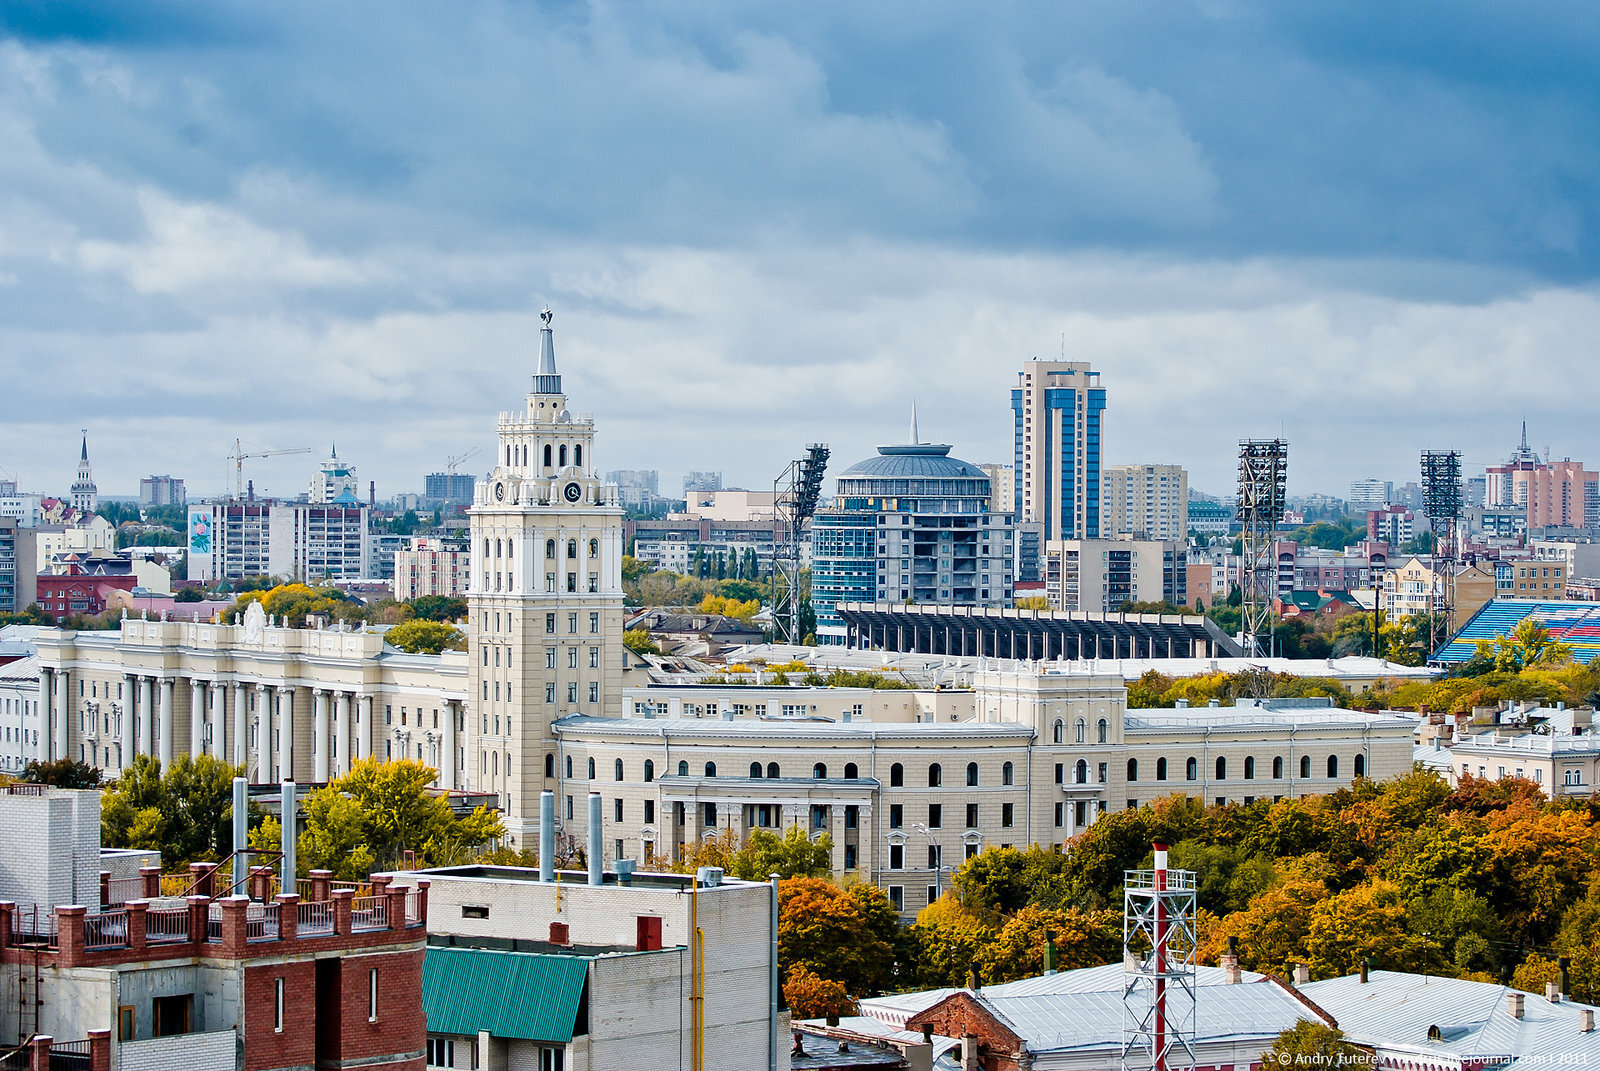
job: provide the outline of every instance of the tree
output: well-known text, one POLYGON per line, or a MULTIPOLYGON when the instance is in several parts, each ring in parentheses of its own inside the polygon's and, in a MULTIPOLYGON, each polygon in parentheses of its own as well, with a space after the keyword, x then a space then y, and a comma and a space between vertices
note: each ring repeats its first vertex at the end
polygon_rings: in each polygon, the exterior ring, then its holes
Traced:
POLYGON ((464 650, 466 646, 466 635, 452 626, 441 622, 417 618, 391 627, 384 634, 385 641, 396 648, 409 653, 430 654, 436 655, 446 650, 464 650))
POLYGON ((73 789, 99 788, 101 780, 101 770, 81 761, 63 758, 51 761, 30 761, 24 768, 22 780, 26 782, 73 789))
POLYGON ((431 595, 419 597, 410 601, 413 618, 436 622, 451 623, 464 620, 468 610, 465 598, 431 595))
POLYGON ((1302 1018, 1292 1027, 1280 1033, 1274 1047, 1263 1056, 1263 1066, 1268 1068, 1289 1069, 1294 1068, 1336 1069, 1346 1068, 1353 1069, 1370 1067, 1375 1065, 1370 1053, 1344 1040, 1342 1031, 1319 1022, 1302 1018))
POLYGON ((714 594, 707 594, 696 608, 698 612, 723 616, 748 622, 761 608, 759 602, 752 600, 745 602, 714 594))
POLYGON ((347 851, 356 844, 370 856, 371 864, 380 867, 397 865, 406 850, 415 851, 424 865, 444 865, 458 861, 468 850, 505 835, 500 818, 482 805, 465 817, 456 817, 447 799, 427 792, 438 773, 430 766, 408 759, 381 762, 371 757, 356 763, 347 774, 310 794, 304 808, 305 828, 297 844, 306 844, 308 865, 313 858, 321 865, 338 862, 336 852, 347 851), (348 796, 351 808, 331 798, 348 796))
POLYGON ((792 970, 783 986, 784 998, 795 1020, 841 1017, 854 1015, 857 1007, 841 983, 821 978, 801 963, 792 970))
POLYGON ((1307 963, 1314 977, 1335 977, 1355 973, 1365 959, 1378 967, 1406 971, 1425 961, 1428 943, 1410 927, 1402 890, 1388 882, 1374 882, 1326 898, 1312 910, 1304 943, 1307 963))
POLYGON ((1026 596, 1014 600, 1014 607, 1019 610, 1044 611, 1050 610, 1050 603, 1047 596, 1026 596))
POLYGON ((895 913, 881 888, 860 883, 845 890, 827 879, 798 877, 779 882, 779 934, 780 968, 786 976, 799 965, 823 978, 841 983, 848 992, 859 996, 882 992, 892 981, 900 930, 895 913))
POLYGON ((1046 940, 1055 945, 1057 969, 1070 970, 1114 961, 1118 956, 1122 939, 1122 916, 1120 911, 1109 909, 1091 912, 1076 908, 1050 910, 1030 905, 1013 915, 978 953, 977 964, 984 983, 1003 983, 1042 974, 1046 940))
POLYGON ((994 929, 976 912, 970 909, 953 888, 922 910, 910 930, 911 976, 903 981, 920 988, 960 987, 966 984, 970 968, 977 960, 979 951, 994 939, 994 929))
POLYGON ((730 870, 734 877, 751 881, 765 881, 774 873, 782 879, 797 877, 827 877, 831 872, 832 839, 826 832, 813 842, 801 826, 790 826, 781 838, 771 831, 760 829, 753 830, 745 847, 735 854, 730 870))
POLYGON ((658 655, 662 653, 660 646, 655 642, 647 629, 642 627, 625 631, 623 641, 626 646, 637 654, 651 654, 658 655))
POLYGON ((195 603, 204 601, 205 595, 201 587, 183 587, 174 594, 174 603, 195 603))
POLYGON ((101 811, 102 843, 108 847, 130 847, 161 850, 164 865, 170 870, 193 861, 218 859, 232 852, 232 780, 244 770, 208 754, 195 758, 185 754, 177 757, 166 771, 158 758, 138 755, 118 780, 103 793, 101 811))

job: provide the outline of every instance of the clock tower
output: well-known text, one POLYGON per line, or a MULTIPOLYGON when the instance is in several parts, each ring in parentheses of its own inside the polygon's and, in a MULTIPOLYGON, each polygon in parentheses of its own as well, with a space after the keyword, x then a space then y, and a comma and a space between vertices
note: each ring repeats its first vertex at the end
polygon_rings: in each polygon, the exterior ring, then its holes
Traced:
POLYGON ((554 720, 571 715, 621 717, 623 516, 615 486, 602 483, 595 468, 593 418, 569 412, 555 360, 550 310, 543 311, 538 365, 523 410, 499 415, 496 467, 476 483, 469 515, 472 546, 468 596, 470 688, 456 783, 499 795, 510 845, 527 849, 537 845, 540 790, 556 791, 558 831, 579 833, 586 815, 567 813, 566 795, 588 793, 570 788, 552 729, 554 720))

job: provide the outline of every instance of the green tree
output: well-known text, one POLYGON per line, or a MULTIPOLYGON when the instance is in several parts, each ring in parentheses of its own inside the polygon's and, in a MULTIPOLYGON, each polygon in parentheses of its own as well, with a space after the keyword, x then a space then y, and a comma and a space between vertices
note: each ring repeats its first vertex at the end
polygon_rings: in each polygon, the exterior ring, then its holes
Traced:
POLYGON ((797 966, 803 966, 821 978, 841 983, 850 994, 861 996, 879 993, 891 984, 901 928, 884 892, 874 885, 856 884, 845 890, 827 879, 798 877, 779 882, 779 966, 786 977, 797 966))
POLYGON ((1055 946, 1057 969, 1070 970, 1114 961, 1119 954, 1122 941, 1122 914, 1117 910, 1086 911, 1076 908, 1051 910, 1029 905, 1011 916, 990 941, 979 950, 977 963, 983 982, 997 984, 1043 974, 1043 956, 1047 940, 1055 946))
POLYGON ((970 968, 977 961, 980 951, 994 939, 994 929, 977 913, 969 909, 954 890, 950 890, 919 913, 909 933, 910 949, 910 976, 903 980, 908 984, 923 988, 957 987, 966 985, 970 968))
POLYGON ((385 641, 394 647, 405 652, 436 655, 446 650, 464 650, 466 646, 466 637, 464 633, 450 625, 441 622, 415 618, 389 628, 384 634, 385 641))
POLYGON ((1026 596, 1014 600, 1014 608, 1019 610, 1042 611, 1050 611, 1050 603, 1047 596, 1026 596))
MULTIPOLYGON (((423 763, 408 759, 380 762, 374 758, 358 761, 347 774, 310 794, 304 807, 305 828, 296 844, 306 843, 306 858, 319 860, 319 866, 334 860, 336 851, 353 851, 352 844, 363 849, 375 867, 397 866, 405 850, 415 851, 424 865, 444 865, 461 860, 467 851, 504 835, 504 828, 498 816, 481 806, 468 816, 457 818, 446 798, 428 792, 438 772, 423 763), (346 797, 355 807, 346 806, 331 797, 346 797)), ((353 864, 346 870, 362 868, 353 864)))
POLYGON ((202 588, 196 586, 180 588, 174 596, 174 603, 195 603, 204 601, 205 594, 202 588))
POLYGON ((751 881, 766 881, 773 873, 784 879, 796 877, 825 877, 831 873, 832 838, 825 832, 813 842, 801 826, 790 826, 782 837, 768 830, 758 829, 752 831, 744 848, 733 856, 731 871, 734 877, 751 881))
POLYGON ((468 611, 466 599, 457 597, 431 595, 419 597, 410 601, 413 618, 436 622, 451 623, 464 620, 468 611))
POLYGON ((662 652, 660 646, 653 639, 649 631, 642 627, 625 631, 623 638, 624 645, 636 653, 660 655, 662 652))
POLYGON ((22 781, 62 788, 83 789, 99 787, 101 780, 101 770, 81 761, 64 758, 50 761, 31 761, 24 767, 22 781))
POLYGON ((1370 1053, 1344 1040, 1343 1032, 1324 1023, 1302 1018, 1292 1027, 1280 1033, 1272 1049, 1264 1054, 1263 1066, 1288 1071, 1292 1069, 1335 1069, 1356 1069, 1373 1067, 1374 1063, 1370 1053))
POLYGON ((108 847, 132 847, 161 850, 164 866, 170 869, 195 861, 219 859, 233 850, 231 827, 232 817, 232 780, 244 770, 207 754, 198 758, 180 754, 165 771, 159 759, 140 754, 116 782, 103 792, 101 809, 102 843, 108 847))

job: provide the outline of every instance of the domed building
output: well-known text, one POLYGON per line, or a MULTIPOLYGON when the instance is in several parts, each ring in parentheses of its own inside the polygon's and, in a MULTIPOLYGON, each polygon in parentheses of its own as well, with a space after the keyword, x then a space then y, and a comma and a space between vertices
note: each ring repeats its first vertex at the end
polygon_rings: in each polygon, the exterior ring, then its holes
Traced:
POLYGON ((834 607, 845 602, 877 602, 1008 607, 1012 594, 1013 516, 990 511, 991 480, 977 465, 949 456, 951 445, 920 443, 914 410, 908 444, 878 447, 878 455, 851 466, 838 477, 834 508, 818 511, 812 524, 812 601, 817 620, 817 643, 838 646, 846 642, 846 627, 834 607))

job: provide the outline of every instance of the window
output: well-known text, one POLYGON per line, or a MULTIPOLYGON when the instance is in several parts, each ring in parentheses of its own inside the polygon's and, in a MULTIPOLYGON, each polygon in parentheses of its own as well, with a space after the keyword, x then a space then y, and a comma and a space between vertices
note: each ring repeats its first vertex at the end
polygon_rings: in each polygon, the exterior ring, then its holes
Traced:
POLYGON ((600 664, 600 649, 597 647, 591 647, 589 650, 589 668, 599 668, 600 664))
POLYGON ((590 634, 598 634, 600 631, 600 616, 599 612, 591 612, 589 615, 589 630, 590 634))
POLYGON ((858 828, 859 820, 859 808, 854 805, 849 805, 844 808, 844 827, 847 829, 854 829, 858 828))
POLYGON ((687 761, 681 761, 678 765, 678 776, 688 776, 689 770, 689 765, 687 761))
POLYGON ((275 979, 274 990, 275 994, 274 1001, 274 1033, 281 1033, 284 1027, 285 989, 285 979, 281 976, 275 979))
POLYGON ((928 771, 928 787, 940 787, 942 784, 942 768, 940 764, 930 764, 928 771))
POLYGON ((1225 757, 1218 757, 1215 762, 1216 780, 1227 780, 1227 762, 1225 757))
POLYGON ((1055 827, 1060 828, 1064 825, 1064 803, 1057 801, 1054 807, 1054 823, 1055 827))
POLYGON ((936 871, 941 868, 942 850, 941 845, 933 844, 928 846, 927 860, 928 858, 928 869, 936 871))
POLYGON ((644 764, 644 782, 651 783, 654 779, 654 765, 653 760, 647 759, 644 764))
POLYGON ((1013 763, 1008 761, 1002 766, 1002 785, 1011 787, 1014 783, 1014 767, 1013 763))
POLYGON ((1097 742, 1103 744, 1108 742, 1108 721, 1102 717, 1097 724, 1097 742))
POLYGON ((1253 780, 1255 776, 1255 761, 1253 757, 1246 757, 1244 761, 1244 779, 1249 780, 1253 780))
MULTIPOLYGON (((624 820, 624 801, 619 798, 614 798, 614 821, 620 823, 624 820)), ((618 858, 622 854, 619 851, 618 858)))
POLYGON ((1186 780, 1193 781, 1197 780, 1198 776, 1198 765, 1196 757, 1189 757, 1186 763, 1186 780))
POLYGON ((453 1039, 435 1038, 429 1037, 427 1043, 426 1062, 428 1066, 447 1068, 453 1068, 454 1064, 453 1045, 453 1039))
POLYGON ((1080 718, 1076 720, 1075 727, 1075 742, 1081 744, 1087 742, 1087 725, 1085 720, 1080 718))
MULTIPOLYGON (((1365 759, 1363 755, 1357 754, 1353 760, 1353 767, 1354 777, 1359 779, 1365 776, 1365 759)), ((1518 778, 1522 776, 1520 769, 1517 774, 1518 778)))
POLYGON ((553 611, 545 614, 545 632, 548 634, 554 634, 556 631, 556 615, 553 611))
POLYGON ((979 806, 975 803, 968 803, 966 806, 966 828, 971 829, 977 828, 978 824, 979 806))
POLYGON ((1327 778, 1337 778, 1339 775, 1339 765, 1337 756, 1330 755, 1327 760, 1327 778))
POLYGON ((1064 784, 1064 764, 1060 763, 1055 763, 1054 780, 1056 784, 1064 784))
POLYGON ((902 764, 898 763, 894 763, 891 767, 890 774, 890 783, 891 787, 903 787, 904 781, 904 770, 902 764))
POLYGON ((545 778, 554 778, 556 774, 555 765, 555 755, 552 753, 548 753, 545 757, 545 778))
POLYGON ((1097 767, 1097 783, 1106 784, 1108 780, 1108 763, 1099 763, 1097 767))
POLYGON ((825 779, 827 775, 826 765, 822 763, 815 763, 813 769, 813 779, 825 779))
POLYGON ((898 871, 904 869, 904 846, 900 844, 891 844, 889 848, 889 869, 898 871))
POLYGON ((133 1040, 135 1031, 135 1008, 130 1005, 123 1005, 118 1007, 118 1041, 125 1041, 133 1040))
POLYGON ((844 869, 847 871, 853 871, 857 869, 857 846, 853 844, 848 844, 844 846, 844 869))
POLYGON ((1156 769, 1156 780, 1161 781, 1167 780, 1167 761, 1164 757, 1157 760, 1156 769))
POLYGON ((554 560, 556 557, 556 545, 553 539, 546 540, 545 558, 548 560, 554 560))
POLYGON ((930 804, 928 807, 928 820, 927 824, 930 829, 942 828, 942 804, 930 804))
POLYGON ((1013 826, 1014 820, 1014 804, 1005 802, 1002 806, 1002 827, 1009 827, 1013 826))
POLYGON ((763 768, 761 762, 752 762, 750 768, 750 777, 758 779, 763 776, 763 768))
POLYGON ((1299 776, 1304 779, 1309 779, 1311 775, 1311 761, 1309 756, 1302 756, 1300 763, 1300 771, 1299 776))
POLYGON ((624 781, 624 762, 619 758, 614 761, 614 780, 619 781, 624 781))
POLYGON ((771 779, 775 779, 780 777, 780 770, 777 763, 773 762, 767 765, 766 776, 771 779))
POLYGON ((545 669, 556 669, 557 648, 553 647, 546 647, 546 658, 545 669))
POLYGON ((655 820, 655 801, 647 798, 644 802, 644 820, 646 824, 652 824, 655 820))
POLYGON ((545 684, 545 703, 554 703, 556 700, 556 682, 550 681, 545 684))
POLYGON ((811 820, 812 828, 817 829, 826 829, 829 815, 829 807, 821 805, 813 805, 811 808, 811 820))
POLYGON ((708 761, 705 765, 704 769, 706 777, 716 777, 716 770, 715 763, 708 761))
POLYGON ((705 803, 703 806, 703 824, 709 826, 715 826, 717 821, 716 806, 714 803, 705 803))
POLYGON ((893 907, 897 911, 904 911, 904 891, 903 886, 893 885, 888 887, 889 898, 893 907))
POLYGON ((1059 718, 1054 722, 1052 736, 1053 743, 1061 745, 1064 741, 1064 724, 1059 718))
POLYGON ((848 780, 854 780, 858 779, 858 768, 856 764, 852 763, 847 763, 844 769, 844 778, 848 780))
POLYGON ((1275 780, 1281 780, 1283 776, 1283 758, 1280 756, 1273 759, 1272 772, 1272 778, 1275 780))
POLYGON ((1075 765, 1075 770, 1074 783, 1080 784, 1084 784, 1088 783, 1088 765, 1086 761, 1080 759, 1075 765))
POLYGON ((966 771, 966 785, 969 787, 975 787, 979 785, 979 769, 977 763, 973 762, 969 762, 966 771))

